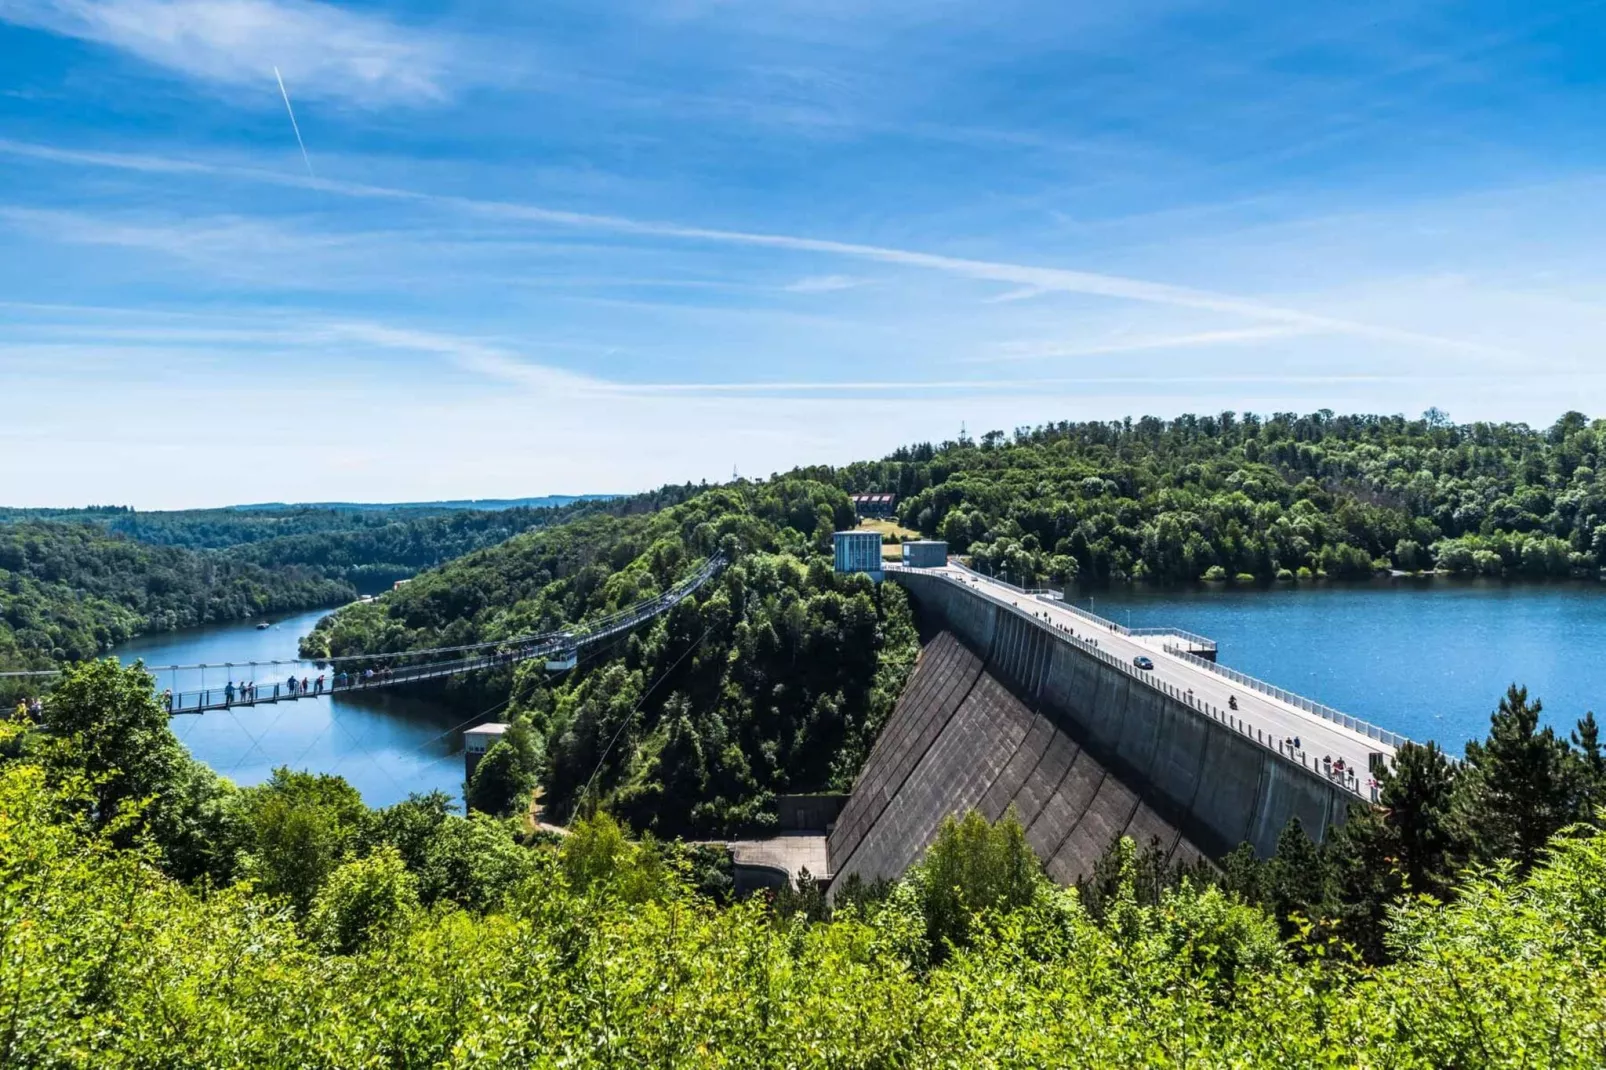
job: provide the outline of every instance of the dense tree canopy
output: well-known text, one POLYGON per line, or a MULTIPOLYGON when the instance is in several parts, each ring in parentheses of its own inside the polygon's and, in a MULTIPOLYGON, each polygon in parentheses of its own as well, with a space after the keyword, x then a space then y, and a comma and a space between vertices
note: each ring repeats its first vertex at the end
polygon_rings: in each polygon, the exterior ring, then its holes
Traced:
POLYGON ((1304 575, 1363 576, 1382 566, 1412 571, 1435 567, 1458 574, 1594 577, 1606 560, 1606 478, 1596 476, 1606 458, 1606 424, 1571 412, 1543 431, 1519 424, 1454 424, 1435 411, 1416 421, 1397 416, 1337 416, 1325 411, 1301 416, 1238 414, 1051 425, 899 450, 883 461, 794 473, 834 483, 851 492, 885 491, 898 494, 900 520, 988 567, 1034 578, 1099 582, 1125 577, 1175 583, 1239 575, 1266 580, 1304 575))
POLYGON ((575 673, 549 683, 542 664, 528 661, 489 689, 510 697, 510 715, 530 739, 521 763, 509 749, 496 755, 475 795, 494 811, 508 810, 507 785, 541 783, 549 809, 564 816, 584 802, 609 801, 636 826, 666 835, 726 833, 761 829, 773 822, 776 793, 848 788, 902 686, 918 647, 910 612, 900 590, 833 573, 829 558, 830 532, 853 523, 852 506, 840 490, 808 480, 781 480, 710 490, 682 504, 650 515, 593 517, 530 533, 430 572, 376 603, 350 607, 321 624, 303 645, 307 655, 389 652, 484 641, 556 629, 648 599, 672 585, 711 553, 724 553, 734 562, 696 597, 609 648, 592 652, 575 673))
POLYGON ((92 658, 112 644, 142 633, 332 604, 355 597, 351 586, 302 567, 267 568, 225 556, 144 544, 90 525, 32 521, 0 526, 0 667, 42 667, 59 661, 92 658))

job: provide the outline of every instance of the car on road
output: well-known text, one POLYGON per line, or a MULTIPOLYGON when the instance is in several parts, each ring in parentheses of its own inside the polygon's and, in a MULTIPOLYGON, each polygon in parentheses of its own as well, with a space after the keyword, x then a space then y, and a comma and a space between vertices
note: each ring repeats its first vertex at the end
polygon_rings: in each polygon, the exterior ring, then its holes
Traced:
POLYGON ((1154 669, 1154 665, 1151 659, 1146 656, 1139 655, 1134 658, 1133 664, 1138 668, 1147 671, 1154 669))

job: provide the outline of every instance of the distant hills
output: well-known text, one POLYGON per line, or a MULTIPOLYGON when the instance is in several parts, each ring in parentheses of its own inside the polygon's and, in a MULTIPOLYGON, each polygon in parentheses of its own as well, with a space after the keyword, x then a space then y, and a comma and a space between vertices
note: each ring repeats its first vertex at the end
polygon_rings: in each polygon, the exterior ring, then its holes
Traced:
POLYGON ((625 496, 617 494, 584 494, 580 495, 553 495, 507 499, 471 499, 390 503, 326 502, 288 503, 259 503, 235 505, 223 507, 237 511, 284 511, 302 509, 318 509, 361 512, 405 510, 423 510, 444 511, 471 510, 494 511, 515 508, 558 508, 578 502, 609 500, 625 496))

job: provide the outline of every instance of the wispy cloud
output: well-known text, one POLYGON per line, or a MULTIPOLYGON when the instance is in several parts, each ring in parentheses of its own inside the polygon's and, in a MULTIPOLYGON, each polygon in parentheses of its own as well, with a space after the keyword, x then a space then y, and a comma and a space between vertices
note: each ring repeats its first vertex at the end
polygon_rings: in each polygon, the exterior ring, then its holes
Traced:
MULTIPOLYGON (((1317 313, 1261 299, 1126 276, 1028 264, 958 257, 894 247, 772 233, 732 230, 694 225, 552 209, 520 202, 431 193, 392 186, 307 178, 300 175, 220 164, 212 172, 232 178, 315 190, 346 197, 427 204, 485 217, 625 235, 734 246, 779 249, 930 271, 980 281, 1002 283, 1047 293, 1072 293, 1220 314, 1297 327, 1309 333, 1334 334, 1463 352, 1491 354, 1490 347, 1468 340, 1317 313)), ((0 152, 144 171, 162 170, 162 166, 143 155, 125 159, 116 153, 82 152, 0 139, 0 152)), ((172 169, 181 170, 193 165, 177 161, 172 169)))
POLYGON ((1176 350, 1286 339, 1317 333, 1315 329, 1296 324, 1258 326, 1232 330, 1204 331, 1184 334, 1119 337, 1075 345, 1019 344, 1003 347, 1003 351, 996 354, 966 358, 965 363, 994 363, 1108 355, 1149 350, 1176 350))
POLYGON ((484 341, 443 333, 369 323, 335 323, 322 325, 317 332, 326 339, 361 343, 373 346, 432 354, 444 357, 463 369, 517 384, 541 393, 583 394, 609 392, 615 387, 608 382, 529 361, 516 352, 484 341))
POLYGON ((112 47, 183 76, 212 83, 272 90, 275 64, 304 97, 347 101, 365 106, 430 103, 445 99, 450 50, 437 36, 406 28, 384 18, 309 0, 0 0, 0 20, 112 47))
POLYGON ((34 235, 72 244, 104 245, 147 250, 213 266, 238 263, 242 257, 297 253, 347 244, 353 237, 336 234, 319 234, 289 227, 281 220, 267 220, 232 215, 175 220, 170 218, 91 214, 73 211, 11 207, 0 207, 0 220, 34 235))
POLYGON ((803 294, 815 294, 835 292, 855 288, 868 284, 871 280, 853 276, 836 274, 808 276, 787 284, 784 288, 787 292, 803 294))

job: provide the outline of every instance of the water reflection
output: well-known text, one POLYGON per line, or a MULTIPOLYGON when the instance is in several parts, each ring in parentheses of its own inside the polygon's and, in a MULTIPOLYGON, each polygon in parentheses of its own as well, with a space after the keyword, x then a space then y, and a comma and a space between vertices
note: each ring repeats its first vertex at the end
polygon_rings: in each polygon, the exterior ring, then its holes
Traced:
MULTIPOLYGON (((225 711, 175 717, 172 723, 175 733, 197 758, 241 785, 262 782, 280 764, 341 775, 356 787, 371 806, 389 805, 414 792, 440 790, 459 798, 462 785, 462 734, 458 725, 476 711, 460 709, 424 685, 233 708, 225 711)), ((145 637, 121 645, 115 652, 125 663, 142 658, 163 689, 188 690, 254 680, 260 685, 282 682, 291 675, 316 677, 318 670, 310 663, 270 665, 265 662, 295 660, 298 640, 328 611, 316 611, 286 618, 261 631, 249 621, 145 637), (207 668, 173 672, 163 666, 202 663, 207 668)))

